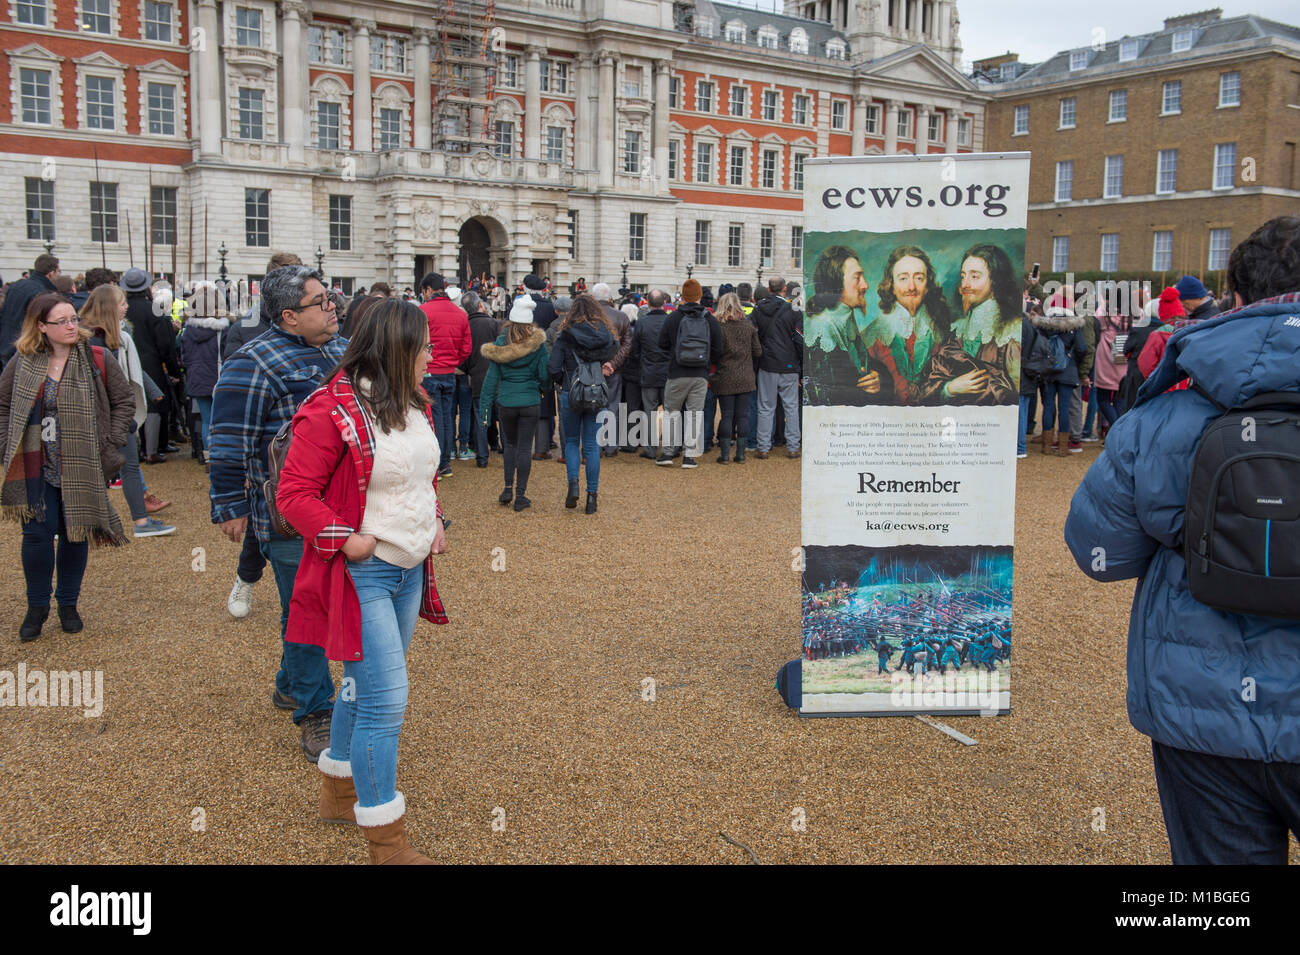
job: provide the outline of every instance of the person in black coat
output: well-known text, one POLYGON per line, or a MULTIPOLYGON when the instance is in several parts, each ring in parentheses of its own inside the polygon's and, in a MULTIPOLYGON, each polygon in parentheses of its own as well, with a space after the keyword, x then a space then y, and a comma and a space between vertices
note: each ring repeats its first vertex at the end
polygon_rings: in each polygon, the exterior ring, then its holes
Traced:
POLYGON ((157 384, 164 394, 164 400, 158 404, 156 412, 151 410, 145 426, 145 453, 140 460, 152 464, 161 462, 169 432, 170 416, 178 411, 173 405, 170 384, 181 378, 181 366, 169 309, 158 315, 150 289, 149 274, 140 269, 131 267, 122 276, 122 286, 127 295, 128 308, 127 313, 143 371, 157 384))
POLYGON ((57 291, 54 281, 60 274, 59 259, 46 253, 37 257, 30 277, 11 283, 5 291, 3 307, 0 311, 0 367, 15 354, 15 343, 22 328, 28 305, 39 294, 57 291))
POLYGON ((470 387, 472 398, 471 404, 473 428, 472 436, 473 450, 477 467, 484 468, 488 466, 489 448, 485 429, 480 418, 480 396, 490 362, 481 352, 482 345, 494 342, 497 332, 497 324, 486 305, 477 293, 465 293, 460 304, 467 310, 471 342, 471 353, 460 366, 470 387))
POLYGON ((669 367, 669 352, 661 345, 660 336, 668 317, 664 307, 670 298, 664 290, 654 289, 646 296, 649 308, 633 326, 633 341, 627 362, 636 362, 639 368, 641 400, 641 408, 648 417, 647 444, 640 452, 643 457, 655 459, 659 445, 657 410, 662 403, 669 367))
MULTIPOLYGON (((664 324, 659 337, 659 345, 669 354, 669 366, 663 401, 665 416, 670 424, 675 421, 673 416, 680 413, 683 455, 682 468, 693 468, 704 447, 704 430, 703 421, 709 368, 721 362, 723 351, 722 329, 716 319, 702 304, 702 288, 697 280, 689 279, 682 285, 681 302, 664 324), (708 330, 709 352, 700 365, 683 365, 678 362, 677 350, 683 320, 703 318, 708 330)), ((671 465, 673 455, 666 449, 655 462, 661 466, 671 465)))

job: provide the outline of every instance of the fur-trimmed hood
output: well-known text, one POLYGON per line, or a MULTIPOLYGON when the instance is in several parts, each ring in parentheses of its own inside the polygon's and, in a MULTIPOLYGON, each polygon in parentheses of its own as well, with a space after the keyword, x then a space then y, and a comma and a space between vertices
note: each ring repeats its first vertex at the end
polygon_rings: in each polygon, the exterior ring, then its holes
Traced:
POLYGON ((501 364, 509 364, 526 358, 536 352, 546 340, 545 332, 534 326, 529 331, 529 336, 522 344, 509 343, 508 334, 504 333, 497 338, 496 342, 484 344, 481 349, 482 355, 492 361, 501 364))
POLYGON ((230 323, 229 319, 221 317, 213 318, 206 318, 195 316, 190 316, 185 321, 184 325, 195 327, 209 329, 216 331, 223 331, 229 327, 230 323))
POLYGON ((1084 318, 1064 309, 1052 308, 1048 310, 1050 314, 1029 316, 1030 321, 1036 328, 1048 333, 1066 333, 1082 328, 1084 324, 1084 318))

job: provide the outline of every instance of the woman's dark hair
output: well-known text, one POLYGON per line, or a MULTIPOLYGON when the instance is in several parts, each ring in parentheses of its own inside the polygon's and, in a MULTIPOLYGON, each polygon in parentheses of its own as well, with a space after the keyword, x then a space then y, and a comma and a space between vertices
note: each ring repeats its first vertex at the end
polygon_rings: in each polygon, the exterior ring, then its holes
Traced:
POLYGON ((577 323, 603 324, 615 339, 619 338, 617 331, 599 303, 589 294, 583 293, 574 297, 572 308, 565 317, 560 328, 560 333, 577 323))
POLYGON ((951 326, 951 314, 929 256, 917 246, 899 246, 892 251, 885 264, 882 279, 876 288, 882 313, 887 314, 892 311, 897 302, 893 289, 892 270, 903 257, 916 257, 924 263, 926 271, 926 291, 922 303, 940 339, 946 337, 951 326))
POLYGON ((382 299, 365 311, 350 330, 349 344, 339 364, 330 374, 330 379, 339 371, 345 372, 359 393, 359 379, 368 379, 369 386, 365 401, 373 417, 385 433, 404 429, 408 409, 428 406, 428 399, 421 385, 423 374, 416 371, 416 362, 428 339, 428 322, 423 312, 413 304, 399 299, 382 299))
POLYGON ((1300 216, 1280 216, 1266 222, 1233 249, 1228 259, 1227 272, 1228 289, 1241 297, 1243 303, 1248 305, 1265 298, 1300 291, 1300 216))

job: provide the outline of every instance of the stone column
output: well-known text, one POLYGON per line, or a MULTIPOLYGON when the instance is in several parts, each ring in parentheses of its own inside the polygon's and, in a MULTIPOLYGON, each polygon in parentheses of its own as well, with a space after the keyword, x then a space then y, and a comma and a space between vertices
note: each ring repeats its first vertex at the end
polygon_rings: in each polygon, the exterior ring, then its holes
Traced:
POLYGON ((577 58, 577 69, 575 94, 575 118, 573 131, 574 167, 581 170, 588 170, 592 168, 592 144, 593 138, 591 100, 592 81, 591 76, 592 57, 587 54, 579 54, 577 58))
POLYGON ((669 105, 669 86, 671 63, 668 59, 659 59, 654 62, 654 105, 653 124, 655 173, 660 190, 667 188, 668 181, 669 105))
POLYGON ((955 154, 958 150, 958 125, 962 110, 955 108, 949 108, 945 111, 945 152, 955 154))
POLYGON ((853 134, 853 140, 850 153, 857 156, 865 151, 865 143, 867 112, 869 97, 864 94, 855 94, 853 98, 852 128, 853 134))
POLYGON ((352 117, 352 147, 354 151, 369 152, 374 148, 372 129, 372 106, 369 39, 371 31, 375 29, 375 21, 354 18, 352 22, 353 88, 352 117))
POLYGON ((924 104, 918 104, 915 111, 915 118, 916 126, 914 130, 916 147, 914 151, 916 155, 925 155, 928 151, 930 141, 928 137, 928 123, 931 107, 924 104))
POLYGON ((606 188, 612 187, 614 179, 615 147, 615 132, 614 125, 615 97, 614 54, 603 50, 599 55, 599 90, 597 114, 597 164, 600 186, 606 188))
POLYGON ((944 0, 940 0, 934 4, 934 32, 936 39, 936 43, 942 53, 946 55, 950 44, 949 29, 949 10, 948 3, 944 0))
POLYGON ((537 45, 528 45, 526 51, 524 125, 524 158, 534 160, 540 159, 540 122, 541 118, 540 89, 540 58, 543 48, 537 45))
POLYGON ((283 40, 282 61, 284 77, 282 95, 284 123, 284 135, 288 150, 288 162, 296 164, 305 163, 305 144, 306 130, 305 115, 307 106, 303 73, 301 69, 303 60, 301 45, 302 33, 302 17, 307 13, 305 4, 298 0, 281 0, 283 27, 283 40))
POLYGON ((431 122, 431 60, 430 56, 431 34, 426 30, 419 30, 414 33, 414 83, 413 140, 414 148, 427 150, 431 148, 432 139, 431 122))
POLYGON ((894 99, 887 100, 884 123, 885 122, 884 132, 885 144, 884 150, 886 154, 892 155, 897 153, 898 139, 898 120, 901 102, 894 99))
POLYGON ((199 25, 204 32, 206 43, 200 55, 199 95, 198 118, 201 158, 220 158, 222 153, 222 94, 220 88, 220 76, 219 55, 221 33, 215 0, 198 0, 199 25))

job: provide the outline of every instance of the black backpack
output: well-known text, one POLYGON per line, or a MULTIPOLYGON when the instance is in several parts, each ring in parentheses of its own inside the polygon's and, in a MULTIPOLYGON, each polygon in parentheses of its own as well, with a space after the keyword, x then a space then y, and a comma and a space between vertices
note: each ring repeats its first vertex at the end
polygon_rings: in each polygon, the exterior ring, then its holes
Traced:
POLYGON ((1025 348, 1022 363, 1022 372, 1033 379, 1040 380, 1053 374, 1056 358, 1052 345, 1056 340, 1055 336, 1044 334, 1031 324, 1032 338, 1025 348))
POLYGON ((702 310, 693 310, 689 313, 684 313, 680 321, 674 358, 677 364, 684 368, 707 367, 709 363, 710 345, 710 331, 707 314, 702 310))
POLYGON ((568 396, 571 409, 577 413, 594 413, 607 407, 609 402, 609 389, 605 379, 600 361, 587 361, 575 356, 576 371, 569 385, 568 396))
POLYGON ((1191 596, 1200 602, 1219 610, 1300 621, 1300 393, 1269 393, 1256 396, 1237 407, 1226 409, 1194 383, 1192 387, 1213 403, 1223 414, 1208 425, 1197 447, 1191 472, 1184 521, 1184 550, 1191 596))

